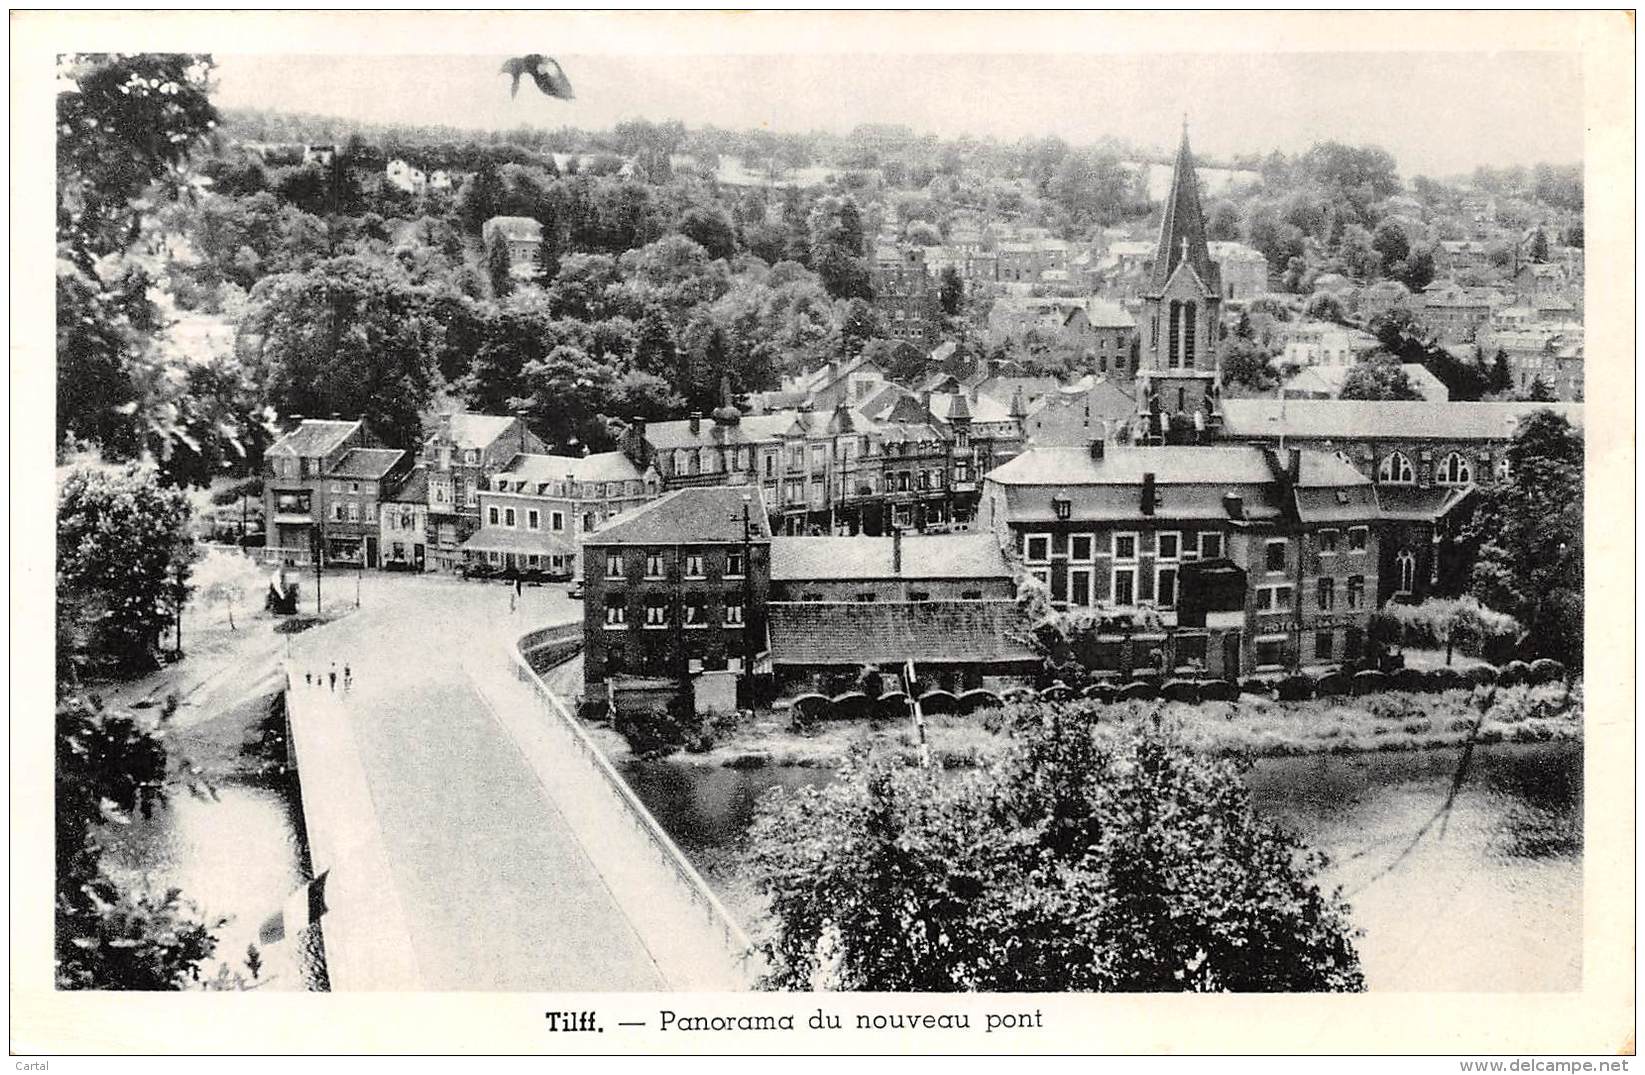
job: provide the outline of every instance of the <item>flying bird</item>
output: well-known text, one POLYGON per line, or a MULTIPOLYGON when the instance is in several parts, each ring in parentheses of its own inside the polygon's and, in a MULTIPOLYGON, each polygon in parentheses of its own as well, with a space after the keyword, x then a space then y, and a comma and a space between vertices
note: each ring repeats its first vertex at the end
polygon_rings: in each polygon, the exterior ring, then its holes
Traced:
POLYGON ((529 74, 544 95, 573 101, 575 95, 571 85, 558 63, 552 58, 539 54, 530 54, 522 57, 511 58, 502 65, 498 72, 512 76, 511 98, 516 97, 522 75, 529 74))

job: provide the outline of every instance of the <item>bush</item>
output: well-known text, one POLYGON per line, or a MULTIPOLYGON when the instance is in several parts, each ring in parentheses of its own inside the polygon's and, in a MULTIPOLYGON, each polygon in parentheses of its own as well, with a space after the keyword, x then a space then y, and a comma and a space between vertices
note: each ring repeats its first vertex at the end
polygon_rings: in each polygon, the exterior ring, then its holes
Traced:
POLYGON ((1534 684, 1539 684, 1566 680, 1568 673, 1566 667, 1562 662, 1551 658, 1540 658, 1531 662, 1528 669, 1528 681, 1534 684))
POLYGON ((649 759, 664 757, 689 746, 701 746, 705 732, 704 722, 692 712, 690 700, 681 695, 669 702, 638 713, 618 713, 613 726, 637 757, 649 759))
POLYGON ((1489 665, 1477 665, 1466 670, 1465 674, 1471 682, 1478 685, 1487 686, 1494 684, 1498 681, 1498 670, 1489 665))
POLYGON ((1303 701, 1308 699, 1313 695, 1315 683, 1308 675, 1298 673, 1281 680, 1276 689, 1275 696, 1279 701, 1303 701))
POLYGON ((1503 686, 1514 686, 1528 682, 1531 672, 1530 665, 1520 660, 1512 660, 1502 667, 1499 673, 1497 682, 1503 686))

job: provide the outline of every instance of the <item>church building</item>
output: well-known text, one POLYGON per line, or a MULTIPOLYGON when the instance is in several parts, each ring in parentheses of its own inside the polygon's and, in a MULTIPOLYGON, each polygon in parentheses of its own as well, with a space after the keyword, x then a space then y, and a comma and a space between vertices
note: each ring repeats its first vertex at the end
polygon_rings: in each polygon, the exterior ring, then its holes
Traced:
POLYGON ((1211 416, 1219 390, 1217 355, 1222 288, 1219 268, 1210 255, 1195 168, 1185 126, 1165 206, 1150 276, 1142 292, 1142 315, 1140 319, 1139 407, 1155 414, 1211 416))

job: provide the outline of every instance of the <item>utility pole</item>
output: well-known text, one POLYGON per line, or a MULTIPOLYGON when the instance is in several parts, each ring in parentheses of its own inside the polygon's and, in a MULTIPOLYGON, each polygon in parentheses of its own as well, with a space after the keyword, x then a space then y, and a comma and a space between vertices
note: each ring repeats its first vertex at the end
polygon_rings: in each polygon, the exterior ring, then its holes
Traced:
POLYGON ((324 524, 324 512, 322 509, 315 534, 314 549, 315 575, 316 579, 316 616, 322 615, 322 580, 325 539, 324 524))
MULTIPOLYGON (((753 675, 756 652, 756 642, 752 625, 753 588, 752 573, 752 532, 751 509, 752 493, 743 493, 741 510, 743 562, 742 580, 743 602, 743 676, 745 708, 753 709, 753 675)), ((739 516, 733 514, 730 519, 737 521, 739 516)))

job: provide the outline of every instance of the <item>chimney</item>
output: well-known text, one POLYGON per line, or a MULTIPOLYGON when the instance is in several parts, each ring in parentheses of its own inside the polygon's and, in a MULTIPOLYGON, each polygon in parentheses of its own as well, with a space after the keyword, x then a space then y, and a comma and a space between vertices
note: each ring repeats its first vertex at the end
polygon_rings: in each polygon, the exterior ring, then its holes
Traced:
POLYGON ((694 435, 699 434, 701 430, 702 415, 700 411, 692 411, 689 417, 689 430, 694 435))
POLYGON ((892 548, 893 574, 897 576, 901 575, 902 555, 902 532, 900 527, 892 527, 892 548))
POLYGON ((1093 461, 1102 462, 1105 455, 1105 441, 1100 437, 1091 441, 1089 448, 1090 457, 1093 461))
POLYGON ((1224 494, 1223 501, 1225 512, 1230 519, 1239 520, 1244 518, 1243 495, 1229 491, 1224 494))
POLYGON ((1154 472, 1145 472, 1143 476, 1140 505, 1142 513, 1147 516, 1152 516, 1155 510, 1156 496, 1156 476, 1154 472))
POLYGON ((1297 448, 1290 448, 1287 463, 1287 471, 1290 482, 1293 488, 1299 483, 1300 477, 1301 450, 1297 448))

